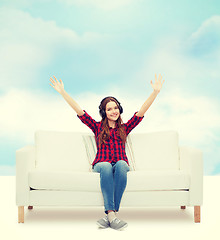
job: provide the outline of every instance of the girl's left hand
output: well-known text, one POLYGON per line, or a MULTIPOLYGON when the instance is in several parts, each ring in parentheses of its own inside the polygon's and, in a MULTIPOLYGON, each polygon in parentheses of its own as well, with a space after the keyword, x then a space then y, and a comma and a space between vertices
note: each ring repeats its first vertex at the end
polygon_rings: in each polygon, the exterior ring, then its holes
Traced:
POLYGON ((157 81, 157 76, 155 73, 155 81, 154 85, 151 79, 151 83, 150 81, 152 87, 155 91, 160 92, 161 89, 163 84, 165 81, 164 79, 163 82, 161 82, 162 78, 161 74, 160 73, 157 81))

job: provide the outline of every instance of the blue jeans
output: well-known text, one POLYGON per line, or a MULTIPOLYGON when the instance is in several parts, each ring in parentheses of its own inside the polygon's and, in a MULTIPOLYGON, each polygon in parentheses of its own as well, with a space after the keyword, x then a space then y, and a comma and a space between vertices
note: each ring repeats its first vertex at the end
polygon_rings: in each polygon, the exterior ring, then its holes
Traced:
POLYGON ((109 209, 110 210, 116 211, 118 212, 122 196, 126 187, 127 183, 127 173, 130 169, 127 163, 123 160, 120 160, 115 163, 103 162, 99 162, 94 165, 93 172, 97 172, 100 173, 100 183, 103 197, 104 201, 105 213, 107 214, 109 209))

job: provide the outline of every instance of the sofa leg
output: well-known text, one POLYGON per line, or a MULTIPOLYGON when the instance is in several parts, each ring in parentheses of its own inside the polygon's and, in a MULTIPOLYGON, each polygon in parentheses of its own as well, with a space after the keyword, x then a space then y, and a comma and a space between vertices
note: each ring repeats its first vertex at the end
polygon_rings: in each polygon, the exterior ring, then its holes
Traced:
POLYGON ((30 210, 33 209, 33 206, 28 206, 29 211, 30 210))
POLYGON ((24 206, 18 206, 18 223, 24 223, 24 206))
POLYGON ((196 223, 200 223, 200 206, 194 206, 194 222, 196 223))
POLYGON ((186 206, 181 206, 181 209, 186 209, 186 206))

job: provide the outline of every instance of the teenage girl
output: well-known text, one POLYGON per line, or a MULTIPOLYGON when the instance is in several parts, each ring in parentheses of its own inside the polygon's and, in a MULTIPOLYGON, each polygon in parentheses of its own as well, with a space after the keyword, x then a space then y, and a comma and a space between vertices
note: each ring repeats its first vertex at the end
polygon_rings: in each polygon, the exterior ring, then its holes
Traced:
POLYGON ((161 83, 162 78, 161 73, 158 78, 155 73, 155 83, 150 82, 153 89, 153 91, 149 97, 144 103, 139 111, 134 113, 131 119, 125 124, 122 122, 121 115, 123 113, 123 109, 119 101, 115 98, 110 96, 103 99, 100 104, 99 108, 99 112, 102 118, 99 122, 96 121, 72 99, 64 89, 64 85, 62 80, 58 81, 55 76, 51 77, 50 80, 52 84, 49 84, 59 93, 60 93, 70 106, 74 109, 77 114, 77 117, 92 130, 95 136, 97 147, 97 153, 95 159, 92 164, 93 168, 93 172, 97 172, 100 173, 100 183, 104 201, 105 213, 106 213, 105 217, 98 220, 97 223, 101 228, 105 228, 110 227, 117 230, 121 230, 127 226, 127 223, 116 216, 119 210, 121 199, 127 184, 127 172, 130 170, 128 160, 125 151, 125 144, 127 135, 142 121, 145 113, 151 105, 159 93, 165 80, 161 83))

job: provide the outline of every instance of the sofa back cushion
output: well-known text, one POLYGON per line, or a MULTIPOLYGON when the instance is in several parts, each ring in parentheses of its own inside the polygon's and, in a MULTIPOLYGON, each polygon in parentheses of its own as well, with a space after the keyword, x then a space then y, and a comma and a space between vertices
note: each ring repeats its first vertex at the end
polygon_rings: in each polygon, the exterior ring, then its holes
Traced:
POLYGON ((82 133, 76 132, 67 132, 45 131, 40 130, 35 132, 36 159, 36 168, 39 169, 44 170, 79 171, 87 171, 88 173, 90 167, 89 164, 86 151, 82 137, 82 133))
POLYGON ((179 170, 179 160, 178 137, 178 133, 175 131, 161 131, 163 132, 144 133, 140 133, 130 134, 130 135, 136 168, 136 170, 179 170))

